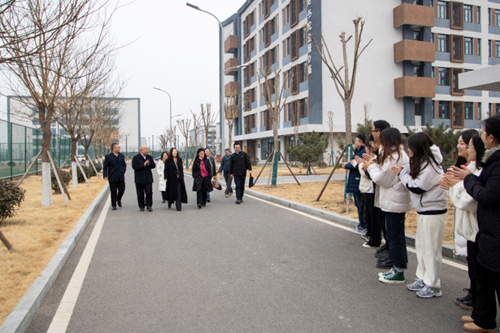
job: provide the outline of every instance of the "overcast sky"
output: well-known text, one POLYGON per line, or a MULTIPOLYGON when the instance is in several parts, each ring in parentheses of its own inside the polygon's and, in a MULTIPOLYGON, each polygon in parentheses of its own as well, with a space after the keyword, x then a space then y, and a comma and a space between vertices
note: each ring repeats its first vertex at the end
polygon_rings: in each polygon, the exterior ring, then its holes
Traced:
MULTIPOLYGON (((141 132, 143 137, 158 136, 169 126, 169 100, 166 94, 152 88, 157 87, 169 92, 172 98, 172 115, 182 114, 183 115, 172 119, 174 125, 177 119, 191 118, 190 109, 199 113, 201 103, 211 103, 213 111, 218 112, 219 27, 217 22, 211 15, 186 7, 186 0, 136 0, 116 11, 113 21, 113 34, 119 45, 136 41, 118 52, 117 63, 120 74, 129 78, 128 85, 123 97, 137 97, 141 99, 141 132)), ((212 13, 223 21, 236 12, 245 0, 192 0, 190 2, 212 13)), ((127 0, 121 0, 122 5, 127 0)))

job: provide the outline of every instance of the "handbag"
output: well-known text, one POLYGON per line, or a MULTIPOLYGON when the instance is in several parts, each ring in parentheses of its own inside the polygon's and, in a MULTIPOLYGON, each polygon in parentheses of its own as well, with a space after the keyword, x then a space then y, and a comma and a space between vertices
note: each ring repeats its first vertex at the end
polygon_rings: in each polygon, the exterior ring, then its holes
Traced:
POLYGON ((254 185, 254 177, 250 175, 249 180, 249 188, 253 187, 254 185))
POLYGON ((212 182, 213 189, 214 188, 218 190, 222 190, 222 186, 220 184, 217 179, 213 179, 212 182))

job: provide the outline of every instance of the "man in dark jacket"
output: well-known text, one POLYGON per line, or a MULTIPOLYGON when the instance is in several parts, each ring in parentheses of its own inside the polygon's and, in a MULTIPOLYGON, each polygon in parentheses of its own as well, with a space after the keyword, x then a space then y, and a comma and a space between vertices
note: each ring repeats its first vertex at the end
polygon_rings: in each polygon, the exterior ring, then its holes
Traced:
MULTIPOLYGON (((209 177, 211 179, 216 177, 217 173, 216 165, 214 157, 211 156, 211 150, 208 148, 205 149, 205 155, 208 162, 209 160, 211 171, 209 177)), ((210 202, 210 193, 211 192, 207 191, 207 197, 206 201, 209 202, 210 202)))
POLYGON ((230 172, 230 165, 231 155, 230 151, 227 147, 225 150, 225 155, 222 157, 220 167, 218 172, 222 175, 222 172, 224 172, 224 177, 226 185, 225 195, 227 199, 227 197, 233 194, 233 191, 231 186, 232 184, 232 180, 230 172))
POLYGON ((239 143, 234 143, 233 147, 234 147, 235 152, 232 154, 230 164, 230 172, 231 176, 234 180, 236 185, 236 204, 239 204, 243 202, 244 188, 246 175, 246 171, 249 170, 249 174, 251 175, 252 168, 249 156, 243 151, 241 151, 241 147, 239 143))
POLYGON ((120 147, 117 143, 113 143, 111 146, 112 153, 106 155, 104 160, 103 167, 103 178, 109 182, 110 189, 111 195, 111 202, 112 210, 117 210, 116 205, 122 207, 121 200, 125 190, 125 182, 124 175, 126 171, 126 164, 124 155, 120 153, 120 147))
MULTIPOLYGON (((355 230, 359 233, 363 234, 367 232, 366 231, 367 226, 363 218, 363 214, 362 195, 359 190, 360 174, 356 161, 352 160, 351 162, 343 162, 342 167, 349 171, 349 175, 348 180, 346 191, 348 193, 352 193, 354 198, 355 206, 357 207, 359 223, 355 230)), ((355 147, 354 154, 362 159, 366 151, 364 144, 365 139, 366 141, 366 136, 362 134, 357 134, 354 145, 355 147)))
POLYGON ((140 211, 144 211, 145 205, 150 213, 152 210, 152 192, 153 176, 151 170, 155 168, 155 164, 154 160, 152 156, 148 155, 148 146, 140 146, 140 153, 134 156, 132 160, 132 167, 134 170, 137 195, 138 203, 140 211), (144 194, 146 197, 146 205, 144 202, 144 194))

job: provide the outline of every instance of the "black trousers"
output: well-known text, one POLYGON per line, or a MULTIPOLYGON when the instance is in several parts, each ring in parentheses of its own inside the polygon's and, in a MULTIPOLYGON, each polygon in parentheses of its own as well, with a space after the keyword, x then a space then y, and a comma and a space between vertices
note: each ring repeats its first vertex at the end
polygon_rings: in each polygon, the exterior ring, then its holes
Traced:
POLYGON ((233 193, 232 187, 232 179, 229 173, 226 174, 224 171, 224 177, 226 184, 225 194, 233 193))
POLYGON ((166 202, 167 198, 167 192, 165 191, 161 191, 162 200, 165 200, 166 202))
POLYGON ((472 297, 472 300, 473 304, 476 299, 477 295, 476 278, 476 267, 478 248, 477 250, 477 245, 475 242, 467 241, 467 255, 468 273, 470 280, 470 293, 472 297))
POLYGON ((112 207, 116 207, 117 206, 117 202, 121 202, 125 189, 125 182, 123 181, 119 181, 117 182, 109 182, 110 189, 111 195, 111 203, 112 207))
POLYGON ((485 329, 492 329, 496 327, 497 304, 496 305, 495 293, 499 303, 500 303, 500 272, 492 271, 482 265, 476 260, 475 270, 476 276, 476 285, 477 295, 475 299, 473 297, 473 308, 472 317, 475 324, 485 329))
POLYGON ((206 205, 207 195, 207 191, 203 189, 198 191, 197 192, 197 205, 206 205))
POLYGON ((379 213, 377 209, 374 205, 374 193, 363 193, 364 210, 363 215, 364 220, 367 224, 367 235, 370 239, 369 244, 372 246, 380 246, 381 242, 381 226, 378 219, 378 215, 379 213))
POLYGON ((178 181, 177 186, 176 193, 174 198, 168 198, 168 202, 170 205, 174 203, 175 202, 176 209, 179 211, 181 210, 182 204, 182 200, 181 183, 182 182, 178 181))
POLYGON ((236 187, 236 199, 238 200, 242 200, 244 194, 244 190, 246 175, 234 175, 234 179, 236 187))
POLYGON ((153 198, 152 183, 140 184, 136 183, 136 189, 139 208, 152 207, 153 202, 153 198), (144 197, 146 198, 146 202, 144 201, 144 197))

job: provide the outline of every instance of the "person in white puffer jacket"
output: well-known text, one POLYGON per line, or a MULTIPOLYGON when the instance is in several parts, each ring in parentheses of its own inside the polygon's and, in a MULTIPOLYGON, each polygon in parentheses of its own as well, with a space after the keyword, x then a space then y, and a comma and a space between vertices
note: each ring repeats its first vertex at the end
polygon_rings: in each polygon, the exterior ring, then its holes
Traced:
POLYGON ((409 164, 409 158, 405 151, 400 131, 395 128, 386 128, 380 134, 381 151, 379 155, 378 163, 370 162, 367 170, 372 180, 378 187, 378 198, 376 195, 376 203, 385 214, 386 232, 388 248, 393 262, 393 267, 389 272, 379 273, 379 281, 388 284, 400 284, 405 283, 404 272, 407 268, 408 258, 406 246, 405 229, 405 215, 411 208, 411 204, 409 191, 405 187, 391 169, 392 166, 399 165, 408 168, 409 164))
POLYGON ((408 153, 410 157, 410 168, 392 167, 393 171, 410 192, 412 204, 417 213, 417 227, 415 244, 418 263, 416 273, 416 280, 411 284, 407 285, 407 289, 415 292, 418 297, 423 298, 442 297, 440 274, 442 265, 442 245, 447 223, 447 202, 444 191, 438 183, 444 173, 441 164, 443 160, 440 150, 426 133, 421 132, 411 135, 408 139, 408 153))
MULTIPOLYGON (((455 303, 465 310, 472 310, 472 296, 476 293, 475 272, 475 259, 477 255, 477 250, 475 242, 476 236, 479 230, 477 219, 477 202, 465 190, 463 181, 456 180, 446 175, 440 181, 441 187, 448 190, 449 197, 455 208, 454 213, 455 233, 468 241, 466 243, 467 249, 466 253, 468 266, 468 273, 470 281, 470 288, 465 288, 468 292, 466 296, 457 298, 455 303)), ((467 149, 468 156, 467 159, 467 167, 474 175, 479 176, 482 170, 477 163, 482 160, 485 150, 484 143, 477 133, 470 140, 467 149)))

